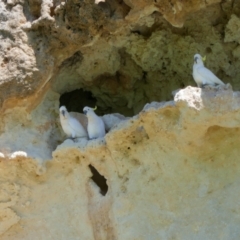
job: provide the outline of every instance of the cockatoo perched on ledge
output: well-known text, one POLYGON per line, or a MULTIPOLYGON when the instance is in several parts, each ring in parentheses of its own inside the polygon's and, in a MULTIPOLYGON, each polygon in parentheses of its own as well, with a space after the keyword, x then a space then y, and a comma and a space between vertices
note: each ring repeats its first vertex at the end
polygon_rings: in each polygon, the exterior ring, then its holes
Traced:
POLYGON ((95 114, 94 110, 96 110, 96 107, 95 109, 85 106, 83 109, 84 114, 87 116, 88 120, 88 125, 87 127, 89 139, 92 139, 101 138, 105 136, 105 126, 103 121, 100 117, 95 114))
POLYGON ((72 114, 68 112, 65 106, 61 106, 59 110, 60 118, 60 122, 63 130, 67 136, 73 138, 73 139, 76 138, 86 137, 87 139, 87 133, 86 131, 79 121, 71 115, 72 114))
POLYGON ((225 84, 216 76, 208 69, 205 67, 203 61, 204 61, 204 57, 203 59, 200 54, 195 54, 194 56, 193 73, 193 77, 198 87, 203 87, 207 85, 213 86, 220 85, 224 86, 225 84))

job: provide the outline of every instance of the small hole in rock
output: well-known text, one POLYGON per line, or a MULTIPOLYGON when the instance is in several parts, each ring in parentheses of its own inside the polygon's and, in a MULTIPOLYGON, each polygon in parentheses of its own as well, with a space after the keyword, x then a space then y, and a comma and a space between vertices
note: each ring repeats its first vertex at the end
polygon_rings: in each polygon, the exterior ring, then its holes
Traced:
POLYGON ((93 167, 90 163, 89 167, 92 173, 93 174, 91 178, 94 182, 100 189, 100 193, 104 196, 107 194, 108 190, 107 179, 98 172, 95 167, 93 167))

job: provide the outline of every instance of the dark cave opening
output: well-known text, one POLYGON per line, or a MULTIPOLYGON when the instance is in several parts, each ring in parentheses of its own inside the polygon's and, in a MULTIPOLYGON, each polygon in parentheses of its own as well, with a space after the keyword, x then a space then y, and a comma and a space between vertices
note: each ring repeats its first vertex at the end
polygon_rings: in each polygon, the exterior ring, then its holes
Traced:
POLYGON ((99 173, 95 167, 90 164, 89 167, 92 173, 93 174, 91 178, 95 184, 99 187, 100 191, 100 192, 104 197, 107 194, 108 190, 107 180, 104 176, 99 173))
POLYGON ((119 101, 121 106, 118 104, 113 100, 114 96, 108 96, 107 94, 103 93, 103 99, 101 96, 95 97, 93 93, 90 91, 85 90, 81 89, 77 89, 70 92, 63 93, 60 97, 59 102, 59 107, 62 106, 66 106, 67 110, 70 112, 77 112, 82 113, 85 106, 92 107, 93 109, 96 105, 97 106, 97 110, 96 111, 97 115, 102 116, 106 114, 117 113, 119 113, 125 116, 132 116, 133 114, 133 110, 132 108, 128 108, 126 99, 121 99, 117 101, 119 101))
POLYGON ((76 90, 62 94, 59 101, 60 101, 60 106, 67 106, 65 107, 69 110, 68 111, 78 112, 82 113, 83 109, 85 106, 94 107, 96 104, 97 99, 93 97, 91 92, 87 91, 85 91, 82 89, 78 89, 76 90))

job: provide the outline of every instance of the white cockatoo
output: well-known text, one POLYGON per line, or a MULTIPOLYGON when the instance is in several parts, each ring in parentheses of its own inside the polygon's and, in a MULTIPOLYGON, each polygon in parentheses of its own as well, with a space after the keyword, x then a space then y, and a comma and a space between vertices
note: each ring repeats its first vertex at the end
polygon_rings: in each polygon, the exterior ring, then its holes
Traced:
POLYGON ((79 138, 86 137, 87 139, 87 133, 86 131, 80 122, 68 112, 65 106, 61 106, 59 110, 60 118, 60 122, 63 130, 68 137, 75 138, 79 138))
POLYGON ((88 120, 88 125, 87 127, 89 139, 93 139, 100 138, 104 137, 106 132, 105 131, 105 126, 103 121, 101 117, 97 116, 94 111, 96 108, 94 109, 86 106, 86 107, 83 108, 83 113, 87 116, 88 120))
POLYGON ((193 77, 198 87, 203 87, 207 85, 213 86, 220 85, 224 86, 225 84, 216 76, 208 69, 205 67, 203 61, 204 61, 204 57, 203 59, 200 54, 195 54, 194 56, 193 73, 193 77))

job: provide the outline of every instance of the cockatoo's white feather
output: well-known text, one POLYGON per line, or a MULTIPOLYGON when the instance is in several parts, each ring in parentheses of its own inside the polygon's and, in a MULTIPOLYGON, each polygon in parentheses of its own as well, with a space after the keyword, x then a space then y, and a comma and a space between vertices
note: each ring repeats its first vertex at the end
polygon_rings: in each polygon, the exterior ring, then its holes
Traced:
POLYGON ((63 130, 68 137, 75 138, 87 137, 87 133, 86 131, 79 121, 70 114, 67 110, 65 106, 61 106, 59 110, 60 118, 61 125, 63 130))
POLYGON ((88 119, 88 125, 87 127, 89 139, 92 139, 101 138, 105 136, 105 126, 103 121, 100 117, 96 115, 93 108, 88 107, 84 107, 83 109, 84 115, 85 113, 88 119))
POLYGON ((217 85, 226 85, 216 76, 208 69, 204 66, 203 59, 200 54, 195 54, 194 57, 193 73, 193 77, 198 86, 198 87, 202 87, 206 85, 216 86, 217 85))

